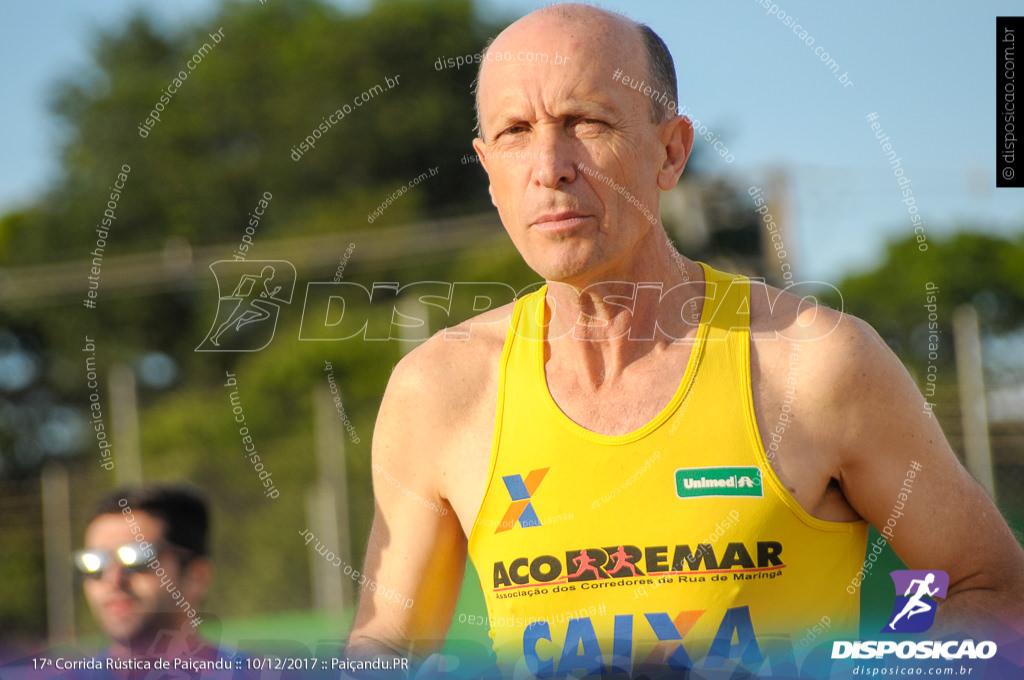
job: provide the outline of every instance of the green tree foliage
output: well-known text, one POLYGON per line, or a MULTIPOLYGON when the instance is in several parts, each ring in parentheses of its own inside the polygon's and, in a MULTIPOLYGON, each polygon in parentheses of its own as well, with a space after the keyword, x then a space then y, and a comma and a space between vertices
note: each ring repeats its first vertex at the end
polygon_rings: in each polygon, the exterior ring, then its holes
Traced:
POLYGON ((401 0, 378 1, 365 15, 346 14, 314 0, 260 5, 230 1, 200 26, 170 37, 161 33, 143 16, 135 16, 120 31, 97 37, 94 71, 70 78, 55 89, 54 109, 69 130, 61 156, 64 173, 46 198, 47 214, 39 228, 11 232, 8 253, 17 251, 20 261, 81 258, 95 240, 91 226, 99 220, 109 185, 123 162, 132 168, 112 232, 117 252, 158 248, 173 235, 197 245, 236 241, 261 192, 274 193, 276 219, 263 227, 262 236, 333 231, 364 222, 365 208, 430 167, 443 166, 443 179, 425 184, 404 209, 413 213, 419 205, 433 211, 480 206, 482 178, 477 169, 458 163, 472 136, 472 69, 433 69, 438 55, 478 53, 490 32, 474 18, 471 3, 465 0, 424 3, 401 0), (296 162, 290 152, 327 117, 348 104, 353 109, 296 162), (189 74, 164 105, 161 118, 143 138, 138 130, 180 70, 189 74), (354 98, 390 78, 399 84, 354 107, 354 98), (185 64, 204 44, 210 48, 191 72, 185 64), (223 28, 219 44, 210 36, 223 28))
POLYGON ((930 282, 938 287, 936 312, 943 336, 940 352, 943 363, 952 358, 952 312, 959 304, 972 303, 977 307, 983 333, 999 333, 1017 329, 1024 323, 1024 237, 1011 240, 985 234, 960 232, 943 239, 928 240, 928 250, 922 252, 913 237, 889 244, 884 258, 877 269, 846 277, 838 287, 842 295, 828 300, 831 305, 869 321, 904 361, 919 367, 925 364, 928 352, 926 334, 929 310, 925 308, 926 285, 930 282))
MULTIPOLYGON (((36 207, 0 221, 0 264, 83 260, 93 250, 111 187, 123 163, 131 167, 107 240, 105 256, 160 249, 171 243, 196 246, 238 243, 263 192, 274 196, 256 241, 367 228, 367 215, 391 193, 435 166, 440 173, 397 200, 374 225, 388 225, 429 216, 463 213, 488 206, 483 174, 477 165, 461 162, 473 136, 472 68, 434 70, 438 56, 478 53, 495 29, 476 20, 470 0, 424 3, 407 0, 381 0, 362 15, 348 14, 314 0, 258 5, 228 1, 217 14, 177 35, 163 35, 143 16, 134 16, 120 31, 97 36, 94 69, 63 81, 53 92, 54 109, 68 130, 61 156, 63 173, 36 207), (291 150, 316 131, 321 139, 296 162, 291 150), (159 102, 164 110, 145 138, 138 129, 159 102), (390 80, 398 83, 356 106, 355 98, 390 80), (322 132, 325 119, 346 106, 352 110, 322 132), (181 70, 189 74, 172 95, 165 92, 181 70), (191 72, 185 64, 204 46, 209 49, 191 72), (223 28, 219 44, 210 36, 223 28)), ((144 344, 175 354, 187 352, 198 323, 194 300, 185 294, 167 294, 104 306, 90 314, 102 325, 119 328, 112 353, 144 344)), ((50 315, 46 334, 56 341, 67 338, 65 318, 50 315)), ((248 257, 274 257, 256 244, 248 257)))

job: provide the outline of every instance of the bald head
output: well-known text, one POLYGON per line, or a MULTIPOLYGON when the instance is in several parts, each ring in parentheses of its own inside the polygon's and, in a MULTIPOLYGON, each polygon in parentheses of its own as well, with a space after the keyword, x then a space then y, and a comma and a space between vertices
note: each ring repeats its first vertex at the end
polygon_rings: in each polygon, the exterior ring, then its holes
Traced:
POLYGON ((675 114, 673 69, 663 43, 644 28, 617 14, 575 3, 551 6, 528 15, 505 29, 489 47, 480 72, 478 94, 480 135, 472 143, 489 180, 489 193, 508 233, 527 264, 546 279, 582 285, 639 264, 638 253, 665 234, 658 218, 659 193, 675 186, 692 148, 692 128, 688 119, 675 114), (659 75, 668 72, 670 83, 658 86, 659 75))
POLYGON ((570 53, 565 57, 578 59, 577 63, 591 63, 594 55, 607 53, 611 47, 623 68, 630 67, 629 75, 644 78, 654 89, 667 94, 673 105, 669 107, 652 98, 649 102, 651 123, 659 123, 675 116, 674 104, 677 99, 677 82, 673 60, 664 42, 650 27, 633 21, 622 15, 580 3, 561 3, 536 10, 510 25, 488 45, 481 61, 475 86, 477 133, 481 130, 481 93, 490 63, 513 60, 531 64, 540 62, 542 56, 548 59, 553 39, 568 37, 570 53), (529 52, 539 48, 545 52, 529 52))

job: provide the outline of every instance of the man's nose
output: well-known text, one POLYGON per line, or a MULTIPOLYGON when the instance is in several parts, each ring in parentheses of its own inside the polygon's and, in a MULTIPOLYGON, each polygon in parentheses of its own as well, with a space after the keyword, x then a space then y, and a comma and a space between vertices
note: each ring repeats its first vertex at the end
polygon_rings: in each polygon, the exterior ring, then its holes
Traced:
POLYGON ((537 142, 534 150, 537 156, 534 160, 535 176, 538 183, 545 188, 557 188, 564 183, 570 183, 574 181, 577 174, 575 141, 568 136, 563 130, 545 129, 537 134, 537 142))
POLYGON ((129 579, 130 574, 122 565, 115 560, 110 564, 106 566, 101 575, 101 580, 105 581, 114 585, 124 585, 129 579))

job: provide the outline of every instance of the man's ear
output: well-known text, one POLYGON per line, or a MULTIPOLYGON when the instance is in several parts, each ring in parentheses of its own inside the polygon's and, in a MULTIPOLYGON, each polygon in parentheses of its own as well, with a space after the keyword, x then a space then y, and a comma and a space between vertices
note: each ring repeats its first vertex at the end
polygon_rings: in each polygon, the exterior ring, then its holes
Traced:
POLYGON ((686 163, 692 150, 693 142, 693 131, 691 121, 684 116, 677 116, 664 124, 661 135, 661 141, 665 149, 666 156, 657 178, 659 189, 668 190, 675 186, 684 169, 686 163))
POLYGON ((480 161, 481 165, 486 171, 487 169, 486 144, 482 138, 476 137, 472 143, 474 149, 480 161))
POLYGON ((213 574, 213 566, 211 561, 208 557, 198 556, 190 560, 185 566, 180 578, 179 588, 188 599, 193 608, 198 609, 207 596, 213 574))
MULTIPOLYGON (((482 138, 475 138, 473 141, 473 147, 485 172, 487 172, 489 177, 489 173, 487 165, 487 153, 486 144, 482 138)), ((494 200, 493 191, 489 180, 488 187, 488 191, 491 197, 492 206, 498 207, 494 200)))

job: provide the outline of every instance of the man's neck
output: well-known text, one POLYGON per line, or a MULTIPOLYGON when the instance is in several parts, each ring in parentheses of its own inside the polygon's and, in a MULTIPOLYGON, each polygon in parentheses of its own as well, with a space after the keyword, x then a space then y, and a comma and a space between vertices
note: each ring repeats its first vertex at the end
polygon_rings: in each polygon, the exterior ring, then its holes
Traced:
POLYGON ((210 655, 213 649, 211 645, 192 631, 191 626, 176 631, 162 630, 157 633, 138 637, 128 641, 114 641, 108 650, 108 656, 121 659, 156 658, 166 659, 183 658, 204 658, 210 655))
POLYGON ((578 374, 596 387, 610 382, 631 364, 644 356, 696 335, 704 292, 704 278, 701 266, 678 254, 668 241, 661 229, 654 230, 620 266, 607 268, 598 275, 568 283, 548 282, 546 302, 552 318, 546 334, 552 354, 576 366, 578 374))

